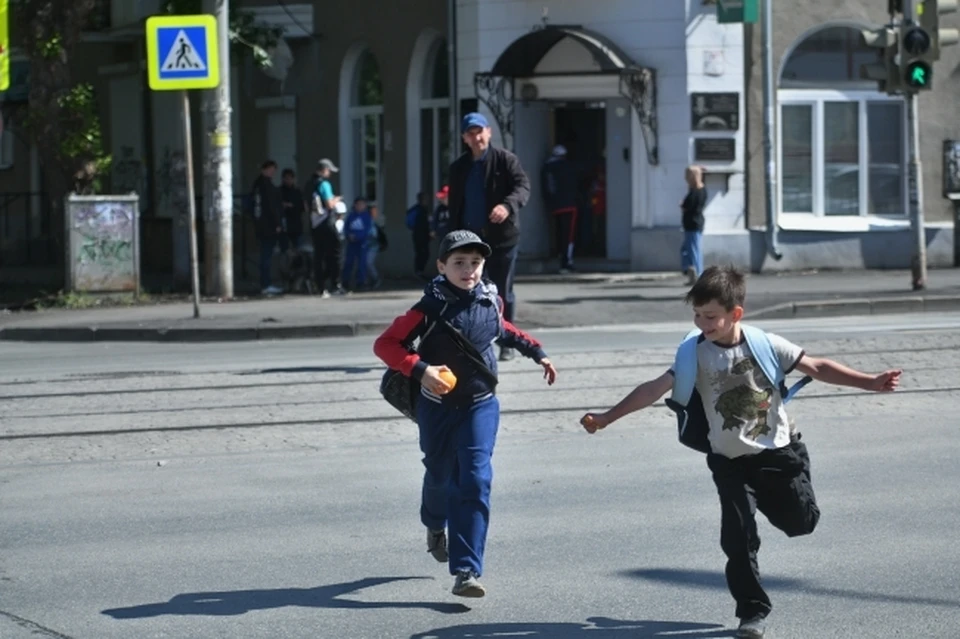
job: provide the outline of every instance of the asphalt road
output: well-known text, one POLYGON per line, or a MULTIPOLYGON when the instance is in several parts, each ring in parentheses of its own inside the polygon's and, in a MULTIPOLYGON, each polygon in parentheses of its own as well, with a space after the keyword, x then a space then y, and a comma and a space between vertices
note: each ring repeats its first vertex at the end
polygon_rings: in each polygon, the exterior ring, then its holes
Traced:
MULTIPOLYGON (((730 636, 734 607, 724 587, 716 495, 702 458, 675 443, 671 415, 661 405, 590 438, 575 423, 585 409, 606 407, 644 378, 664 370, 687 324, 670 324, 549 330, 539 333, 561 372, 557 386, 547 389, 533 363, 518 360, 504 366, 501 396, 504 410, 495 462, 494 510, 483 601, 463 601, 450 596, 451 577, 425 553, 417 514, 420 470, 414 425, 394 416, 375 391, 380 375, 368 338, 247 344, 0 344, 0 638, 229 638, 456 639, 506 637, 565 639, 730 636)), ((819 353, 868 369, 903 366, 903 390, 894 395, 870 396, 820 385, 810 386, 791 406, 810 449, 823 519, 813 536, 788 540, 763 521, 760 563, 775 604, 769 636, 781 639, 918 637, 953 638, 960 626, 960 509, 956 508, 960 443, 954 436, 960 404, 960 314, 758 322, 819 353)))

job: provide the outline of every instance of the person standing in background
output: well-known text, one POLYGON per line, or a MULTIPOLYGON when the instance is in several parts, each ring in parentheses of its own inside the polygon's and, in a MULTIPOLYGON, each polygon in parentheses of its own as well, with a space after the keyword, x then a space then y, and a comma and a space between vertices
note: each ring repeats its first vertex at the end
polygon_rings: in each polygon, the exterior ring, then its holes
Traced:
POLYGON ((414 248, 414 272, 416 277, 422 280, 430 279, 426 274, 426 268, 429 261, 430 251, 430 199, 428 193, 420 192, 417 196, 417 203, 407 211, 406 224, 411 231, 414 248))
MULTIPOLYGON (((504 319, 512 323, 515 318, 516 299, 512 290, 520 239, 519 211, 529 200, 530 182, 516 155, 507 150, 490 146, 492 134, 487 118, 479 113, 469 113, 462 118, 461 127, 462 140, 470 149, 451 163, 449 185, 450 230, 469 230, 479 235, 491 248, 491 254, 485 263, 485 274, 496 286, 504 302, 504 319)), ((503 346, 498 359, 505 361, 515 358, 515 352, 511 347, 503 346)))
POLYGON ((379 217, 379 212, 377 202, 369 202, 368 209, 371 220, 370 234, 367 241, 366 250, 366 270, 370 284, 370 288, 375 289, 380 287, 382 283, 376 264, 376 259, 380 251, 385 248, 385 235, 379 217))
POLYGON ((342 202, 342 196, 335 196, 330 179, 331 175, 339 171, 330 159, 322 159, 318 164, 314 192, 312 196, 311 220, 314 254, 315 280, 323 298, 328 298, 332 294, 341 294, 345 292, 339 282, 340 267, 341 242, 336 226, 338 214, 335 207, 342 202))
POLYGON ((296 176, 294 170, 286 167, 282 174, 281 196, 283 211, 283 232, 279 239, 281 253, 286 253, 289 247, 298 250, 303 232, 303 218, 305 211, 305 204, 302 192, 296 185, 296 176))
POLYGON ((703 168, 696 165, 689 165, 684 172, 688 188, 688 193, 680 204, 682 211, 682 224, 684 236, 681 252, 681 264, 682 272, 688 276, 688 285, 693 285, 703 272, 702 237, 705 222, 704 211, 707 201, 707 193, 703 179, 703 168))
POLYGON ((541 184, 547 212, 552 216, 555 231, 556 249, 559 253, 561 274, 569 272, 573 267, 573 258, 578 214, 578 187, 579 181, 576 168, 567 157, 567 149, 559 144, 553 150, 551 156, 545 163, 541 172, 541 184))
POLYGON ((281 196, 278 188, 273 182, 278 164, 272 160, 268 160, 263 163, 260 174, 252 186, 253 197, 255 228, 260 247, 259 273, 262 296, 280 295, 284 290, 272 284, 272 262, 274 250, 282 230, 281 196))

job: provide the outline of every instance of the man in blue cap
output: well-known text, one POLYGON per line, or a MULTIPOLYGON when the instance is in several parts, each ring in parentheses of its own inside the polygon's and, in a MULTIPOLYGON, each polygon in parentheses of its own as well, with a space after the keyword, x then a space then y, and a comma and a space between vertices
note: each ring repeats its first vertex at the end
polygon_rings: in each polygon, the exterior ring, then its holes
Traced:
MULTIPOLYGON (((486 275, 496 286, 504 301, 504 319, 514 322, 515 302, 513 283, 520 238, 519 210, 526 204, 530 194, 530 182, 516 155, 504 149, 490 146, 491 131, 488 121, 482 114, 474 112, 464 116, 461 123, 462 140, 470 148, 450 165, 449 194, 450 230, 467 229, 479 235, 491 248, 492 252, 486 261, 486 275)), ((512 349, 504 347, 500 353, 501 362, 512 359, 515 353, 512 349)))

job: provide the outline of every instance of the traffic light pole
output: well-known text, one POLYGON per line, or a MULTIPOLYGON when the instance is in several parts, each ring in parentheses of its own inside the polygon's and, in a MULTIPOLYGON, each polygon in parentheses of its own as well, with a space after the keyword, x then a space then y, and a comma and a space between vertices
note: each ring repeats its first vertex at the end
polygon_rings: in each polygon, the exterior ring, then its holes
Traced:
POLYGON ((912 290, 921 290, 926 287, 927 273, 926 241, 924 223, 922 168, 920 157, 918 105, 919 96, 915 93, 908 93, 906 103, 910 147, 909 154, 908 177, 911 227, 914 244, 914 253, 911 263, 912 290))
MULTIPOLYGON (((919 108, 919 98, 916 91, 907 90, 905 94, 909 145, 908 184, 912 240, 914 244, 914 251, 911 262, 912 290, 921 290, 926 288, 927 274, 926 237, 925 237, 922 163, 920 157, 919 122, 918 112, 919 108)), ((914 20, 918 14, 916 10, 916 0, 908 0, 904 5, 904 20, 914 20)))

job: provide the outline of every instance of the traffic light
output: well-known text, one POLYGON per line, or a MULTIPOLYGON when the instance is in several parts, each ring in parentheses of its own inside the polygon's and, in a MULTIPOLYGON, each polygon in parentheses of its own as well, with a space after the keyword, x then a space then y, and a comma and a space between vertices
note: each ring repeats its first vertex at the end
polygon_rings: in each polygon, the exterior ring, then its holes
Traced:
POLYGON ((900 66, 901 72, 900 79, 905 89, 915 91, 930 90, 932 83, 933 69, 932 62, 929 58, 932 50, 932 39, 930 33, 921 27, 910 23, 905 23, 901 25, 900 39, 900 66))
POLYGON ((866 46, 878 49, 878 57, 876 62, 860 66, 860 78, 878 81, 878 90, 892 95, 901 90, 900 82, 901 72, 897 65, 897 58, 899 46, 899 31, 890 26, 861 30, 861 35, 866 46))
POLYGON ((916 21, 919 25, 930 38, 931 42, 925 60, 931 63, 940 59, 942 47, 956 44, 960 38, 960 30, 952 28, 941 29, 939 24, 941 15, 956 12, 958 8, 958 0, 924 0, 917 2, 915 9, 916 13, 916 21))

